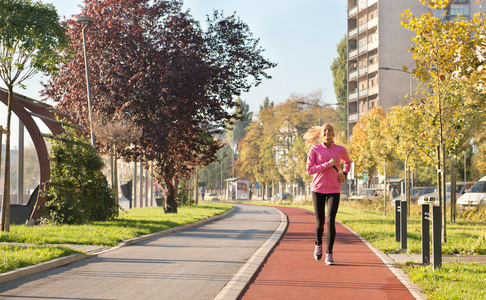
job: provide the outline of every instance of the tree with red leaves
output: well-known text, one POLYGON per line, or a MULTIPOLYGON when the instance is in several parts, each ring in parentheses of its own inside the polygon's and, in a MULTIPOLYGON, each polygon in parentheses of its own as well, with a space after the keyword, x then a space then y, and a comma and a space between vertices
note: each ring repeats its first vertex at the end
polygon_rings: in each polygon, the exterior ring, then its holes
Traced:
MULTIPOLYGON (((205 165, 215 160, 215 154, 222 144, 212 136, 222 133, 234 116, 235 97, 259 84, 265 78, 271 77, 264 71, 276 65, 263 57, 258 39, 254 39, 247 25, 234 15, 226 17, 217 12, 207 19, 208 25, 205 30, 186 12, 182 11, 182 2, 175 0, 85 0, 82 13, 97 19, 87 30, 88 65, 90 70, 93 111, 107 120, 131 119, 136 126, 142 128, 143 135, 132 147, 117 150, 127 160, 151 160, 155 162, 156 179, 167 190, 166 212, 178 212, 175 199, 178 178, 188 178, 197 166, 205 165)), ((58 108, 71 114, 77 123, 89 129, 88 112, 80 25, 68 20, 68 34, 72 41, 72 60, 60 68, 60 72, 51 78, 49 84, 45 86, 45 95, 59 102, 58 108)), ((99 142, 96 147, 101 151, 107 148, 99 142)))

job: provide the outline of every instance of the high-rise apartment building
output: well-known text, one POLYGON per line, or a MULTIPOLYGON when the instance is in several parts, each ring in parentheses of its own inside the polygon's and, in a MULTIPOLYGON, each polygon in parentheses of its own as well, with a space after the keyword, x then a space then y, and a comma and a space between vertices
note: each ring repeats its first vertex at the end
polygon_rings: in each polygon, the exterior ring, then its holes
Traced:
MULTIPOLYGON (((417 16, 427 12, 427 8, 423 6, 419 0, 347 0, 348 24, 348 133, 352 136, 352 130, 357 121, 373 107, 380 106, 387 109, 393 106, 405 104, 404 96, 412 90, 414 83, 408 71, 403 71, 403 65, 411 71, 414 67, 414 62, 408 49, 412 44, 412 32, 400 26, 400 16, 406 9, 410 9, 413 14, 417 16)), ((452 0, 447 12, 446 20, 452 20, 460 14, 467 18, 472 17, 474 13, 481 11, 480 6, 473 1, 461 0, 452 0)), ((443 11, 433 11, 438 17, 443 11)))

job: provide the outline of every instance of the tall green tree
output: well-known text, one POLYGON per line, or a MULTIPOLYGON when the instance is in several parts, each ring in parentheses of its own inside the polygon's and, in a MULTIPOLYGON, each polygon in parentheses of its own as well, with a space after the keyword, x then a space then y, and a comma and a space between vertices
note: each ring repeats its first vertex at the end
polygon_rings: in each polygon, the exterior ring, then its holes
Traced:
MULTIPOLYGON (((346 124, 347 118, 347 36, 345 35, 341 40, 337 46, 338 57, 335 58, 332 63, 331 68, 334 80, 334 89, 335 93, 338 103, 343 103, 338 109, 341 120, 346 124)), ((346 134, 347 136, 347 126, 345 126, 346 134)))
POLYGON ((236 118, 232 120, 235 123, 231 127, 227 128, 226 133, 227 140, 231 142, 235 140, 240 142, 244 137, 246 133, 246 130, 251 121, 252 113, 249 109, 249 104, 247 103, 239 97, 238 97, 236 101, 235 112, 236 118))
POLYGON ((1 231, 9 231, 10 219, 10 141, 13 90, 15 86, 24 87, 23 82, 41 71, 52 73, 56 72, 58 64, 63 61, 63 56, 59 53, 68 46, 65 28, 61 25, 59 15, 52 4, 45 4, 40 1, 22 0, 6 0, 0 2, 0 77, 8 89, 7 130, 4 181, 1 226, 1 231))

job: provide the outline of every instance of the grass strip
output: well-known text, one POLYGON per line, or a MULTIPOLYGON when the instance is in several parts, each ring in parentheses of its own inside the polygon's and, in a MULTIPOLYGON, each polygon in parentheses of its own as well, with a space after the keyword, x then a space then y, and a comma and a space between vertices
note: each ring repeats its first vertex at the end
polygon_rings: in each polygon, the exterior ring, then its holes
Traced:
POLYGON ((101 246, 114 246, 124 240, 164 230, 183 225, 196 222, 225 212, 232 208, 232 205, 220 203, 205 203, 197 206, 184 206, 178 208, 178 213, 174 214, 165 214, 163 208, 157 207, 136 208, 120 212, 119 216, 115 220, 78 225, 46 225, 29 227, 22 225, 11 225, 9 233, 3 232, 0 233, 0 242, 25 243, 41 245, 46 244, 100 245, 101 246))
POLYGON ((1 260, 0 269, 0 273, 2 273, 21 268, 57 258, 72 255, 70 254, 81 253, 79 251, 65 247, 55 246, 57 247, 33 246, 18 246, 7 245, 3 246, 0 246, 0 254, 1 260))
POLYGON ((427 294, 427 299, 486 299, 486 264, 476 263, 466 263, 462 262, 451 264, 443 264, 441 269, 435 269, 431 266, 401 266, 405 272, 409 277, 411 281, 423 288, 423 292, 427 294))

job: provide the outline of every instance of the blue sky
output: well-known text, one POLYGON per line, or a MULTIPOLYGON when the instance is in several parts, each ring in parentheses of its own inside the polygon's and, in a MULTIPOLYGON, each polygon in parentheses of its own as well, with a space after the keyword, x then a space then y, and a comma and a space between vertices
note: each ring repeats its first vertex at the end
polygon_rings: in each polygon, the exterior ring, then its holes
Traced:
MULTIPOLYGON (((207 14, 211 14, 213 10, 222 10, 227 16, 234 12, 249 26, 255 37, 260 39, 260 45, 265 49, 264 56, 272 61, 278 63, 277 67, 269 71, 273 79, 265 80, 257 87, 240 96, 249 104, 252 111, 257 113, 266 96, 275 103, 285 102, 292 94, 307 94, 320 90, 322 91, 322 103, 337 103, 334 91, 332 73, 330 69, 333 59, 337 57, 337 45, 346 32, 346 1, 300 0, 184 0, 184 9, 190 9, 192 15, 204 25, 207 14)), ((42 0, 54 5, 60 15, 69 18, 81 12, 80 6, 82 0, 42 0)), ((28 81, 26 90, 17 89, 14 91, 39 100, 40 81, 47 81, 39 75, 28 81)), ((1 120, 6 113, 0 108, 1 120)))

